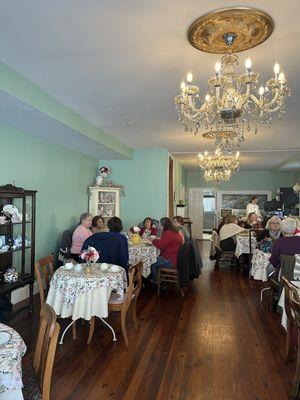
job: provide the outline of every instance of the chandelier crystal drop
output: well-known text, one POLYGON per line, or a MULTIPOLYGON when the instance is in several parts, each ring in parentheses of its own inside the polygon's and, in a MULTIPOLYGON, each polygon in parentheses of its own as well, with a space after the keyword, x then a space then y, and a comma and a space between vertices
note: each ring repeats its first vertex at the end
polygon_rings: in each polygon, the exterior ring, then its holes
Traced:
POLYGON ((236 154, 224 153, 217 149, 214 154, 209 154, 206 150, 203 154, 199 153, 197 162, 199 167, 203 170, 203 177, 205 181, 219 183, 223 181, 227 181, 231 178, 233 174, 239 171, 239 152, 236 152, 236 154))

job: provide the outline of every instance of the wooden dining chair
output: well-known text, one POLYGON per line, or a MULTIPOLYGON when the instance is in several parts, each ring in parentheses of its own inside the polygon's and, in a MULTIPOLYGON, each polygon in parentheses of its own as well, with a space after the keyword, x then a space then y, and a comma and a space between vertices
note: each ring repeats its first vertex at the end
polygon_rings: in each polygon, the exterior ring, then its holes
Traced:
POLYGON ((285 277, 281 275, 281 279, 284 286, 284 306, 287 318, 287 330, 286 341, 285 358, 285 362, 287 363, 292 360, 293 353, 292 338, 292 333, 293 329, 295 326, 295 320, 292 314, 291 297, 292 292, 298 288, 285 277))
POLYGON ((40 299, 40 303, 41 305, 45 303, 45 299, 47 296, 49 290, 51 278, 52 278, 54 271, 54 258, 53 254, 52 254, 38 260, 35 264, 35 271, 38 283, 40 299))
MULTIPOLYGON (((50 287, 50 283, 54 272, 54 258, 53 254, 51 254, 38 260, 35 264, 35 271, 39 288, 40 302, 41 308, 45 301, 50 287)), ((76 321, 72 326, 72 333, 74 341, 77 337, 76 328, 76 321)))
POLYGON ((292 290, 290 298, 291 302, 291 306, 295 316, 296 326, 297 326, 298 338, 297 360, 296 367, 291 394, 292 399, 296 400, 300 398, 300 299, 298 290, 292 290))
POLYGON ((60 325, 56 321, 56 315, 53 309, 46 303, 41 306, 40 315, 40 320, 37 340, 34 354, 33 369, 27 367, 23 368, 23 373, 24 389, 23 387, 24 398, 29 400, 49 400, 50 398, 51 382, 55 355, 58 339, 60 329, 60 325))
POLYGON ((121 322, 122 331, 125 343, 128 348, 129 342, 128 338, 127 331, 126 319, 129 308, 131 308, 131 312, 132 318, 136 331, 140 330, 139 329, 136 308, 137 304, 137 300, 141 289, 142 283, 142 272, 143 264, 141 261, 135 265, 134 265, 129 268, 129 283, 123 298, 121 298, 113 291, 109 300, 108 307, 109 311, 114 312, 120 312, 121 322))
POLYGON ((161 284, 163 282, 168 284, 172 284, 177 285, 179 289, 183 297, 184 297, 185 294, 183 290, 181 290, 178 277, 178 273, 177 268, 166 268, 160 267, 158 272, 157 283, 157 295, 160 296, 161 284))

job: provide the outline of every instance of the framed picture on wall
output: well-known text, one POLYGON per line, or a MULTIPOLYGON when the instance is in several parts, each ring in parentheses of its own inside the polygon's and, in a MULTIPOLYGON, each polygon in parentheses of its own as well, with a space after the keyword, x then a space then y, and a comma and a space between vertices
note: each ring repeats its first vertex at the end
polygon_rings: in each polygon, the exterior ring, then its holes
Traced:
POLYGON ((222 209, 221 208, 220 213, 221 218, 231 215, 232 215, 233 211, 232 209, 222 209))

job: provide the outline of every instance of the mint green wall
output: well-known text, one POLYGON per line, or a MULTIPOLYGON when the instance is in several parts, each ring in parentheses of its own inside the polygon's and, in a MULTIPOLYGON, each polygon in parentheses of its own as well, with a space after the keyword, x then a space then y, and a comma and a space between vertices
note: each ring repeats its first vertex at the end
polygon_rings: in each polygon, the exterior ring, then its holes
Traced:
POLYGON ((36 258, 46 255, 56 249, 60 232, 76 224, 81 213, 87 211, 88 205, 87 187, 93 183, 97 167, 97 161, 88 157, 60 146, 31 136, 0 124, 0 141, 1 145, 0 172, 0 185, 14 182, 17 186, 37 190, 36 251, 36 258))
POLYGON ((298 172, 297 170, 295 174, 296 182, 300 183, 300 170, 298 172))
POLYGON ((265 171, 241 171, 234 175, 230 181, 221 184, 217 186, 211 184, 203 181, 201 172, 195 171, 189 171, 187 177, 188 187, 197 187, 210 188, 215 187, 219 190, 238 190, 236 191, 245 190, 269 190, 274 193, 277 188, 282 187, 289 187, 295 184, 296 179, 294 172, 284 172, 280 173, 265 171))
POLYGON ((103 160, 99 161, 99 166, 106 165, 110 167, 111 171, 110 179, 115 183, 124 185, 125 193, 125 197, 121 197, 121 216, 125 229, 140 222, 147 216, 161 218, 167 214, 167 186, 168 154, 167 149, 134 149, 132 160, 103 160))

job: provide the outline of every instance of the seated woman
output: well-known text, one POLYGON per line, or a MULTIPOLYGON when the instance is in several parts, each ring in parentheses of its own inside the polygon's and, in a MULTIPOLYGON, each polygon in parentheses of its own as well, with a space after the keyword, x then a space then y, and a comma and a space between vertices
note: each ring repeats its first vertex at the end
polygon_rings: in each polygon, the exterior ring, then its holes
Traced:
POLYGON ((182 216, 175 216, 173 219, 173 223, 176 228, 180 230, 178 231, 182 234, 184 241, 190 239, 190 235, 188 231, 183 224, 184 220, 182 216))
POLYGON ((160 250, 160 255, 155 263, 151 265, 152 276, 155 282, 157 282, 158 273, 159 267, 170 268, 176 268, 177 264, 177 258, 180 247, 183 243, 183 239, 181 235, 175 227, 170 219, 165 217, 160 220, 163 230, 162 235, 160 239, 154 239, 152 243, 156 247, 160 250))
POLYGON ((77 261, 78 261, 82 246, 86 239, 92 235, 92 233, 90 229, 92 224, 92 215, 89 213, 83 213, 80 217, 80 223, 76 228, 73 234, 72 239, 72 245, 70 250, 71 252, 72 258, 77 261))
POLYGON ((265 239, 270 238, 270 239, 275 240, 282 236, 282 233, 280 228, 281 224, 281 219, 276 216, 272 216, 267 222, 264 230, 258 232, 256 236, 257 240, 257 242, 260 242, 265 239))
POLYGON ((220 236, 220 246, 223 251, 234 251, 236 247, 236 245, 235 236, 239 233, 244 231, 245 229, 237 225, 238 221, 237 217, 233 215, 228 217, 225 226, 224 224, 220 230, 219 238, 220 236))
POLYGON ((126 269, 128 268, 128 260, 129 256, 128 251, 128 240, 124 235, 120 233, 123 229, 123 227, 121 219, 117 217, 113 217, 108 220, 107 225, 110 232, 101 232, 95 233, 86 240, 83 245, 81 251, 86 250, 89 246, 94 248, 98 251, 99 255, 98 262, 102 263, 106 263, 113 264, 120 266, 126 269))
POLYGON ((281 221, 281 231, 283 236, 277 239, 273 244, 272 249, 271 256, 269 260, 272 265, 277 269, 281 268, 280 267, 280 255, 291 255, 300 254, 300 237, 294 235, 297 228, 297 223, 295 219, 291 218, 286 218, 281 221))
POLYGON ((107 232, 108 230, 105 226, 105 222, 103 217, 99 215, 95 216, 94 216, 92 220, 92 233, 107 232))
POLYGON ((248 216, 248 217, 244 226, 245 229, 256 229, 259 225, 258 217, 257 216, 255 212, 251 212, 248 216))
POLYGON ((143 226, 139 232, 140 236, 146 236, 148 237, 157 235, 157 230, 153 225, 153 223, 152 218, 148 217, 146 217, 143 222, 143 226))

